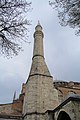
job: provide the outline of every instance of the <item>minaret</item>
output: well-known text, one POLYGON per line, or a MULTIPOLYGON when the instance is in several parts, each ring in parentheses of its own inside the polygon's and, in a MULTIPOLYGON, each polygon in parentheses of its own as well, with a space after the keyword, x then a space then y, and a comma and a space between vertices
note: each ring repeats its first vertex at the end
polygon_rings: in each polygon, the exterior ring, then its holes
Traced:
POLYGON ((13 101, 16 99, 16 91, 14 92, 13 101))
POLYGON ((36 75, 40 75, 45 76, 52 77, 50 74, 50 73, 45 62, 44 57, 43 43, 43 39, 44 35, 42 31, 42 27, 39 22, 38 20, 38 24, 35 28, 34 37, 34 48, 33 53, 32 64, 30 73, 29 77, 32 76, 34 76, 36 73, 36 75))
POLYGON ((38 21, 38 23, 36 27, 35 26, 34 39, 34 48, 33 52, 32 63, 30 73, 28 79, 26 83, 26 90, 24 102, 23 109, 24 120, 38 120, 39 117, 39 120, 42 120, 41 115, 47 111, 48 110, 53 110, 58 103, 57 102, 58 98, 57 96, 57 92, 53 85, 53 77, 51 76, 47 66, 45 62, 44 56, 43 43, 43 39, 44 35, 42 31, 42 27, 38 21))

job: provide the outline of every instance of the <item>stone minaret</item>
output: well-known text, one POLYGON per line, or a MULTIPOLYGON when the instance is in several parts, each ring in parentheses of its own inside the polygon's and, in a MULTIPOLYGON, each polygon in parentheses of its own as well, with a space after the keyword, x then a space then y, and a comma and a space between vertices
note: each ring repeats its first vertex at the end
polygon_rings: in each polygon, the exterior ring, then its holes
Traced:
POLYGON ((26 90, 24 102, 23 109, 24 120, 44 120, 43 114, 48 110, 53 110, 57 104, 58 99, 57 94, 57 92, 53 85, 53 77, 51 76, 47 66, 45 62, 44 56, 43 43, 43 39, 44 35, 42 31, 42 28, 39 22, 38 21, 38 25, 35 27, 34 38, 34 47, 32 60, 32 64, 30 72, 28 79, 26 83, 26 90))

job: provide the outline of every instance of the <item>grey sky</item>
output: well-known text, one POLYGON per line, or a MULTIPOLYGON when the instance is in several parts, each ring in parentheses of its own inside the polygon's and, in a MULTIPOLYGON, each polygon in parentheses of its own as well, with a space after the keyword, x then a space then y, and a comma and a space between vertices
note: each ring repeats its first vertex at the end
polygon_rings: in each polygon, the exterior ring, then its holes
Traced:
POLYGON ((44 36, 44 43, 45 59, 52 76, 53 76, 54 79, 60 80, 73 81, 71 80, 80 82, 80 41, 80 37, 75 36, 75 30, 72 29, 68 27, 61 27, 57 16, 57 12, 50 7, 48 3, 48 0, 32 0, 32 4, 33 10, 28 14, 28 18, 32 20, 32 24, 29 29, 30 30, 29 35, 29 41, 31 41, 31 44, 26 44, 23 45, 24 51, 20 53, 17 57, 13 57, 12 59, 2 58, 4 57, 0 56, 0 96, 0 103, 12 102, 13 94, 16 90, 17 94, 17 97, 20 92, 22 83, 25 82, 26 82, 30 69, 33 51, 33 35, 35 27, 37 24, 38 20, 40 20, 40 22, 43 28, 44 36))

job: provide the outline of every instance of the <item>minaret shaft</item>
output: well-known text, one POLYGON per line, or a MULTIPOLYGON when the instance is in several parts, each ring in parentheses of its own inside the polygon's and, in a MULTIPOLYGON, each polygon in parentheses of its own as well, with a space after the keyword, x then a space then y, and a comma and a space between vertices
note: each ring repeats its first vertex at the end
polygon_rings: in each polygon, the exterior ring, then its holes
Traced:
POLYGON ((33 57, 37 56, 41 56, 44 57, 43 44, 43 32, 38 30, 39 31, 35 31, 34 36, 34 44, 33 57))
POLYGON ((42 31, 42 28, 40 24, 38 24, 35 29, 34 36, 34 46, 33 53, 32 64, 30 72, 30 75, 29 76, 37 74, 41 75, 40 74, 42 75, 51 76, 46 64, 44 58, 43 42, 43 39, 44 35, 42 31))

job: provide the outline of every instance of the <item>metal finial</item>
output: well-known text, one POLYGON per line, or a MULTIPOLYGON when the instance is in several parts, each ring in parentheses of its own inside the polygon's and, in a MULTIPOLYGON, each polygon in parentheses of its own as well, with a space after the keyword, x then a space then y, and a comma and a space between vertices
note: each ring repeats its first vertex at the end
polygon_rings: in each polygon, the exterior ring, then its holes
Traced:
POLYGON ((38 25, 40 25, 40 21, 38 19, 38 25))
POLYGON ((38 19, 38 23, 36 27, 35 28, 36 31, 42 31, 42 25, 41 27, 40 23, 38 19))

